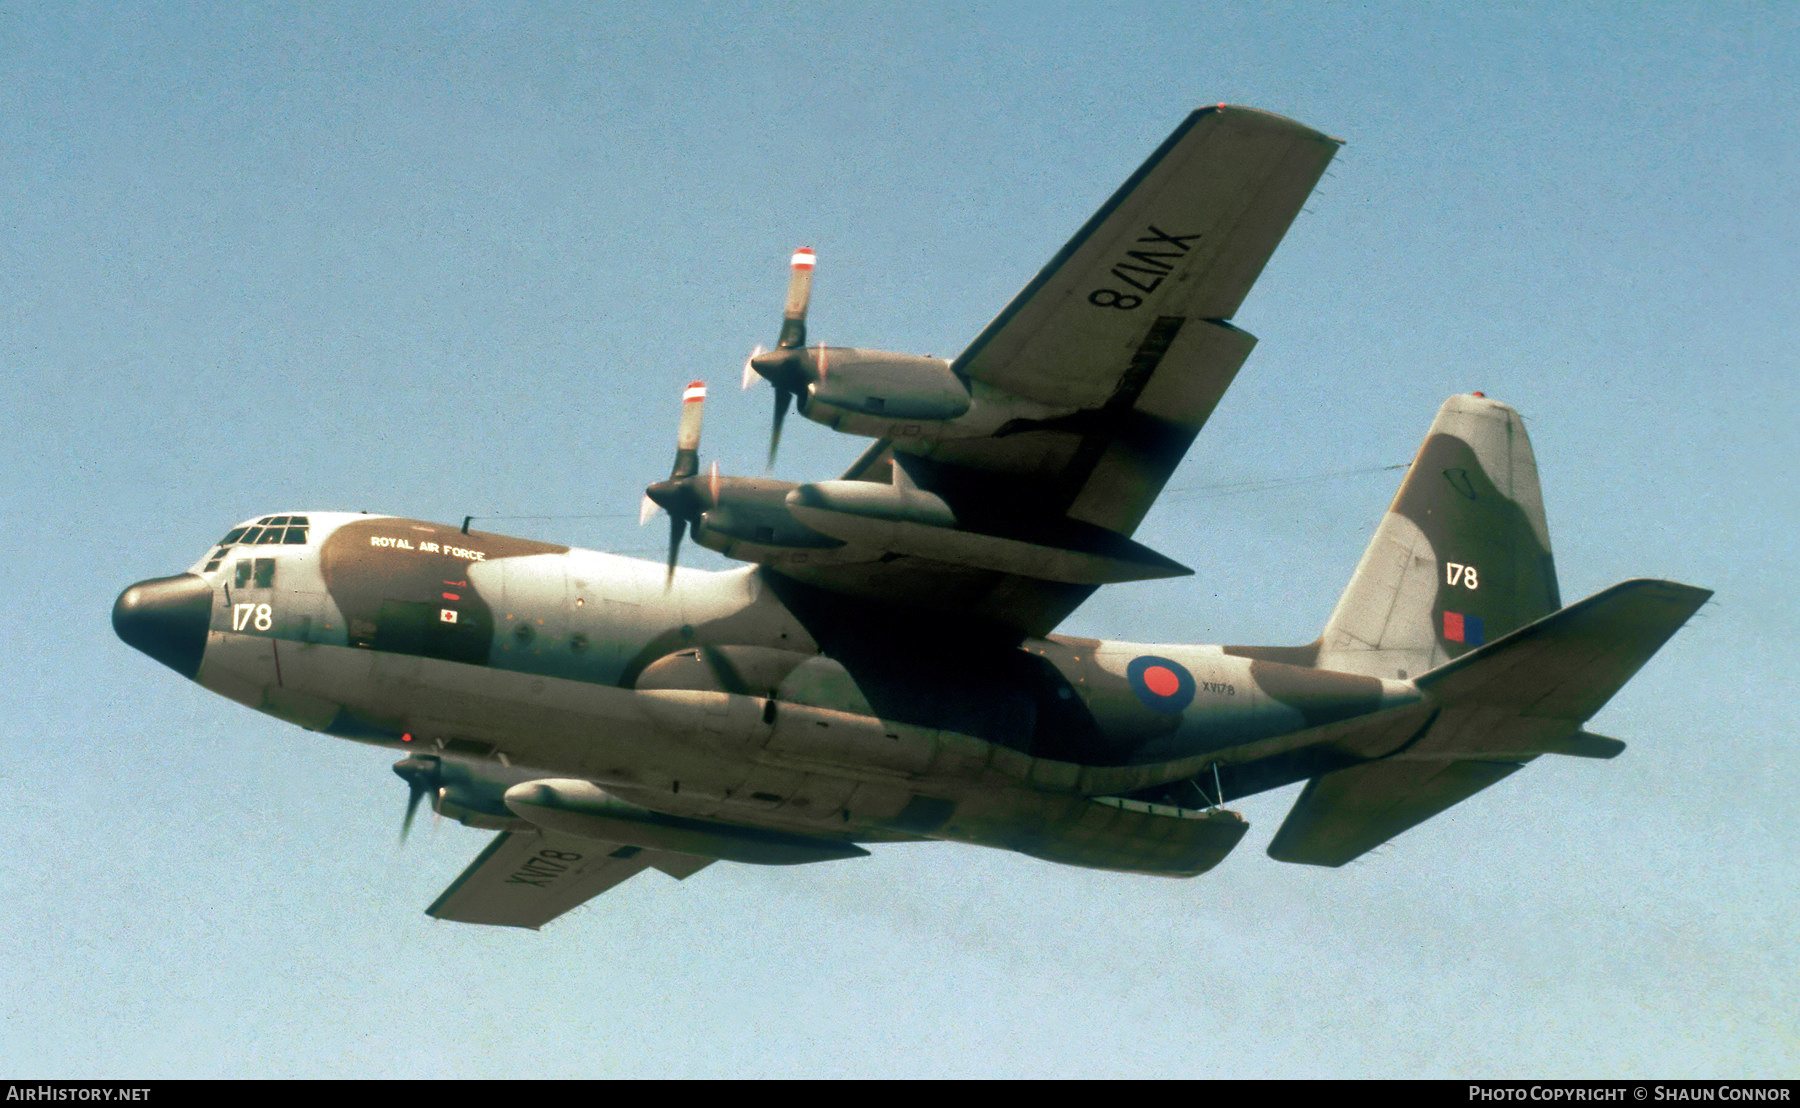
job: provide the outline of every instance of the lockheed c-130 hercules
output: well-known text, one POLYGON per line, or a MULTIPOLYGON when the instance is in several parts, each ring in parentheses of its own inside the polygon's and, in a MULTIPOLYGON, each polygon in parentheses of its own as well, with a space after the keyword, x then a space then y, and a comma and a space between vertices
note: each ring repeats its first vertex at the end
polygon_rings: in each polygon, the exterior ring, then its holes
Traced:
POLYGON ((1624 746, 1583 726, 1711 595, 1671 581, 1629 580, 1567 607, 1561 605, 1532 450, 1517 412, 1478 393, 1447 400, 1320 637, 1303 647, 1155 645, 1057 636, 1052 630, 1099 586, 1190 572, 1130 538, 1250 352, 1255 339, 1229 322, 1340 143, 1268 112, 1222 106, 1195 111, 955 361, 805 344, 813 254, 796 255, 778 344, 745 367, 776 388, 771 457, 786 411, 874 442, 840 479, 801 484, 701 471, 701 385, 685 394, 674 470, 645 497, 671 519, 668 565, 398 517, 290 510, 235 526, 184 574, 133 584, 116 601, 113 626, 125 641, 216 693, 309 729, 402 752, 394 769, 410 786, 404 829, 425 797, 440 814, 501 833, 427 911, 440 919, 536 928, 648 867, 684 879, 715 861, 781 865, 865 856, 868 844, 941 839, 1002 848, 1074 866, 1189 877, 1216 866, 1247 831, 1231 799, 1305 780, 1307 784, 1267 850, 1277 860, 1338 867, 1549 753, 1610 758, 1624 746), (676 568, 683 536, 750 566, 721 573, 676 568))

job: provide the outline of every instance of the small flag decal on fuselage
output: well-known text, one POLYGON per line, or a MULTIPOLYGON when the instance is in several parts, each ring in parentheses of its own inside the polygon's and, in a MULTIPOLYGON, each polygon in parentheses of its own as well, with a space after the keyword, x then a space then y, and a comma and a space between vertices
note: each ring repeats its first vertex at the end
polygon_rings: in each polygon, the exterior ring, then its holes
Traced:
POLYGON ((440 622, 453 624, 458 622, 458 614, 456 610, 450 609, 440 609, 440 622))
POLYGON ((1443 614, 1443 636, 1447 641, 1477 645, 1483 644, 1485 640, 1483 621, 1481 617, 1445 610, 1443 614))

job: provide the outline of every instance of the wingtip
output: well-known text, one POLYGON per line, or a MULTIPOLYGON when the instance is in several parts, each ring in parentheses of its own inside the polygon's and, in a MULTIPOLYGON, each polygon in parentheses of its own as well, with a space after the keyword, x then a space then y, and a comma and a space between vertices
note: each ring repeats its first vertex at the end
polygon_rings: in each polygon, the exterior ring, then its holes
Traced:
POLYGON ((1204 117, 1212 115, 1230 115, 1234 120, 1255 121, 1286 130, 1299 131, 1316 140, 1330 143, 1340 147, 1346 145, 1345 140, 1335 137, 1294 119, 1269 110, 1224 102, 1201 106, 1190 113, 1189 122, 1196 123, 1204 117))

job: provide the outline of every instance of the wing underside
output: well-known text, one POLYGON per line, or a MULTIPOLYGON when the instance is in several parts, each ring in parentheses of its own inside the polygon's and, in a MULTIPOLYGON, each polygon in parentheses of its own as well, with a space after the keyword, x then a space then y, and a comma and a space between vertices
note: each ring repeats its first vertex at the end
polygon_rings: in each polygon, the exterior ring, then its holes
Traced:
POLYGON ((589 840, 552 831, 502 832, 426 911, 435 918, 461 922, 536 929, 650 867, 680 879, 699 871, 714 859, 589 840))
POLYGON ((1338 141, 1288 119, 1252 109, 1222 106, 1195 111, 966 350, 955 367, 974 382, 1015 396, 1084 413, 1074 418, 1008 427, 1006 433, 972 441, 949 440, 921 452, 939 463, 982 471, 1038 474, 1050 484, 1049 499, 1073 517, 1129 535, 1136 526, 1254 347, 1254 337, 1228 324, 1338 149, 1338 141))
POLYGON ((1255 338, 1228 323, 1339 147, 1338 141, 1288 119, 1255 110, 1222 106, 1195 111, 957 359, 953 366, 978 399, 998 410, 1038 413, 1001 420, 981 434, 880 441, 845 475, 852 480, 890 481, 896 458, 909 483, 950 503, 972 541, 880 549, 860 562, 781 563, 777 572, 844 596, 930 607, 1029 634, 1046 634, 1094 590, 1140 566, 1147 577, 1187 571, 1154 565, 1158 556, 1127 543, 1254 346, 1255 338), (1067 571, 1036 573, 997 556, 983 561, 980 535, 1058 552, 1047 565, 1104 565, 1082 581, 1067 571))

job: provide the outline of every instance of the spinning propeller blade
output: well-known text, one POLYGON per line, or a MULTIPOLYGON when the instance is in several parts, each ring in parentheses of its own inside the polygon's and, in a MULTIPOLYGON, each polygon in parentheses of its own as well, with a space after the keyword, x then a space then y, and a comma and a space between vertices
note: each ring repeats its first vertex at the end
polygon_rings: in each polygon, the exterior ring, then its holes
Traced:
POLYGON ((816 254, 811 248, 801 247, 792 255, 790 278, 784 306, 783 323, 778 342, 778 349, 795 349, 805 345, 807 311, 816 261, 816 254))
POLYGON ((775 393, 775 405, 767 464, 771 469, 775 462, 780 441, 782 428, 789 403, 794 394, 788 390, 777 386, 775 393))
POLYGON ((698 520, 706 505, 716 498, 719 485, 717 463, 710 467, 704 498, 696 483, 699 479, 699 450, 706 392, 704 382, 693 381, 684 390, 677 439, 677 450, 669 478, 648 486, 640 511, 640 525, 646 524, 659 506, 670 514, 670 531, 665 588, 671 588, 684 532, 698 520))
POLYGON ((671 480, 692 476, 698 472, 698 453, 706 395, 706 387, 702 381, 693 381, 684 389, 678 433, 676 459, 670 475, 671 480))
POLYGON ((409 793, 398 842, 403 845, 406 841, 421 801, 440 787, 440 763, 436 757, 413 755, 399 761, 392 767, 394 772, 409 785, 409 793))
POLYGON ((672 514, 665 586, 665 591, 671 587, 677 564, 680 545, 687 526, 686 522, 672 514))
POLYGON ((757 344, 745 361, 742 368, 741 391, 746 391, 759 379, 754 366, 755 359, 764 353, 765 349, 761 344, 757 344))
POLYGON ((747 389, 753 381, 753 374, 762 376, 773 384, 776 394, 770 441, 769 466, 773 466, 778 450, 785 415, 791 404, 803 404, 809 374, 804 359, 796 353, 804 350, 806 342, 806 319, 817 255, 811 248, 801 247, 792 256, 781 329, 775 350, 765 354, 759 345, 744 365, 743 385, 747 389))

